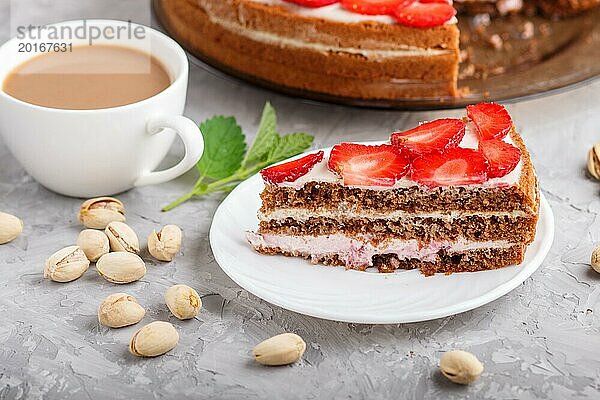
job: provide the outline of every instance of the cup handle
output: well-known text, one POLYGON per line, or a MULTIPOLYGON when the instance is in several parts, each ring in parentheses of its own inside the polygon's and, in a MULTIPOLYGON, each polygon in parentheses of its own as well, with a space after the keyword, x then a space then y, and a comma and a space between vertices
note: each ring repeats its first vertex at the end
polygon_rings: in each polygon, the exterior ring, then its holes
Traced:
POLYGON ((179 136, 183 142, 185 147, 185 154, 182 160, 176 165, 163 171, 149 172, 141 176, 134 182, 134 186, 142 186, 163 183, 175 179, 189 170, 198 162, 203 153, 204 147, 204 143, 202 135, 197 125, 191 120, 182 116, 158 116, 151 119, 147 124, 147 132, 152 135, 157 134, 165 128, 173 129, 179 136))

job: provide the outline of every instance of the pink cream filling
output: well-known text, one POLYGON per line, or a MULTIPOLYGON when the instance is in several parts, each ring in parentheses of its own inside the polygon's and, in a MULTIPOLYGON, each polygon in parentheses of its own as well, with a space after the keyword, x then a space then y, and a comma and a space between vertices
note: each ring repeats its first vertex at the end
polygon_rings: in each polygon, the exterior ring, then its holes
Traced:
POLYGON ((315 236, 300 236, 265 234, 258 234, 254 232, 247 232, 247 239, 255 249, 268 248, 274 248, 297 255, 310 256, 315 263, 319 258, 330 255, 336 255, 350 267, 373 266, 372 256, 383 254, 396 254, 399 259, 416 259, 428 262, 436 262, 440 250, 444 250, 450 253, 457 253, 486 248, 501 248, 510 247, 510 243, 506 241, 484 241, 478 242, 461 239, 455 242, 447 241, 434 241, 427 243, 421 243, 416 240, 407 240, 391 239, 375 245, 369 242, 367 235, 362 240, 338 234, 315 236))

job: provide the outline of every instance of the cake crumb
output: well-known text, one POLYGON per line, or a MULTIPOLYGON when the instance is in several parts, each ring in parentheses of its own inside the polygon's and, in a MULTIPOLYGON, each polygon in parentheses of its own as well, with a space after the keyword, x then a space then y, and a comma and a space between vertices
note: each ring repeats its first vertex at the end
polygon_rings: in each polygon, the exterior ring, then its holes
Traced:
POLYGON ((488 38, 488 42, 494 49, 499 50, 503 48, 504 41, 503 40, 498 34, 493 34, 488 38))
POLYGON ((462 79, 472 77, 475 75, 476 71, 475 67, 472 63, 469 64, 459 72, 459 79, 462 79))
POLYGON ((523 5, 523 0, 497 0, 496 7, 500 15, 504 16, 510 13, 517 13, 522 9, 523 5))
POLYGON ((490 25, 491 21, 490 15, 486 13, 484 14, 478 14, 473 17, 472 22, 473 26, 476 27, 485 27, 490 25))
POLYGON ((547 36, 551 33, 551 29, 549 24, 547 23, 542 23, 544 24, 540 24, 538 28, 541 35, 543 36, 547 36))
POLYGON ((459 54, 460 58, 460 62, 462 63, 468 61, 470 58, 470 54, 468 50, 462 49, 459 54))
POLYGON ((534 36, 534 25, 531 21, 527 21, 523 24, 521 32, 521 38, 525 40, 530 39, 534 36))

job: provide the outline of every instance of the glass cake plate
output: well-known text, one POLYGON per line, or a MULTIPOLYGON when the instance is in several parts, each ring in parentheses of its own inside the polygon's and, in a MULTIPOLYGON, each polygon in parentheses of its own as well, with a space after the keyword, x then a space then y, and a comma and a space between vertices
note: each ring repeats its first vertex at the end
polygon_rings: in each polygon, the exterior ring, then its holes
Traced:
MULTIPOLYGON (((461 64, 458 84, 461 97, 416 98, 391 100, 364 100, 330 95, 289 88, 247 75, 221 64, 198 52, 193 52, 190 57, 193 63, 210 72, 226 79, 240 79, 265 88, 289 95, 309 100, 355 106, 415 110, 456 108, 483 101, 507 101, 545 94, 582 84, 600 76, 600 9, 578 16, 556 21, 545 18, 520 15, 491 19, 488 26, 480 17, 460 16, 459 21, 462 57, 467 59, 461 64)), ((157 11, 157 18, 161 21, 161 14, 157 11)), ((177 34, 172 36, 178 41, 177 34)))
POLYGON ((393 273, 379 273, 373 267, 365 271, 347 270, 343 267, 315 265, 304 259, 277 255, 270 256, 257 253, 246 240, 246 231, 258 229, 257 212, 261 205, 260 194, 264 187, 262 178, 257 174, 242 183, 229 194, 216 211, 210 231, 210 243, 216 261, 227 275, 240 286, 261 299, 289 310, 316 317, 344 322, 378 324, 416 322, 440 318, 474 309, 497 299, 518 287, 539 268, 551 247, 554 235, 554 220, 552 210, 542 194, 540 200, 540 213, 534 242, 528 247, 522 264, 494 270, 468 273, 440 274, 429 277, 424 276, 417 270, 399 270, 393 273))

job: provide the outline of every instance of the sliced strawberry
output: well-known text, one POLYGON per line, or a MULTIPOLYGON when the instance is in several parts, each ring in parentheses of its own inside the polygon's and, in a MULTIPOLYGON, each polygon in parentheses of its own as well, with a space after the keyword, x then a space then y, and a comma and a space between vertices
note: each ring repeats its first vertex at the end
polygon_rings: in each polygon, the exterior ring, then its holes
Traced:
POLYGON ((415 128, 402 132, 394 132, 391 136, 391 143, 395 146, 401 148, 406 148, 415 157, 436 151, 440 152, 449 148, 456 147, 464 137, 466 125, 462 120, 456 119, 439 119, 430 122, 426 122, 415 128))
POLYGON ((506 109, 501 105, 494 103, 479 103, 481 104, 471 105, 466 107, 468 118, 472 121, 476 128, 476 132, 481 140, 484 140, 494 138, 501 139, 505 137, 511 129, 513 125, 512 119, 506 109))
POLYGON ((388 144, 373 146, 351 143, 342 143, 333 147, 328 164, 330 170, 342 177, 345 185, 362 186, 383 186, 387 187, 392 186, 409 171, 409 161, 402 153, 402 151, 394 146, 388 144))
POLYGON ((405 3, 401 4, 392 11, 392 14, 399 23, 406 26, 418 28, 428 28, 442 25, 456 15, 456 11, 451 5, 444 2, 429 2, 427 3, 417 1, 410 3, 405 3))
POLYGON ((503 177, 515 169, 521 158, 521 151, 516 147, 499 139, 487 139, 479 142, 479 149, 488 162, 489 166, 488 172, 487 174, 489 178, 503 177))
POLYGON ((344 8, 356 13, 370 15, 388 15, 399 5, 406 2, 408 0, 342 0, 341 3, 344 8))
POLYGON ((442 153, 431 153, 415 159, 411 167, 411 179, 429 187, 448 186, 458 186, 482 183, 486 181, 487 175, 488 164, 482 153, 476 150, 456 147, 448 150, 442 153))
POLYGON ((314 7, 312 8, 321 7, 339 2, 339 0, 283 0, 285 1, 307 7, 314 7))
POLYGON ((319 152, 305 156, 301 158, 261 170, 260 173, 264 180, 270 183, 292 182, 305 175, 318 163, 322 161, 324 156, 324 151, 319 151, 319 152))

